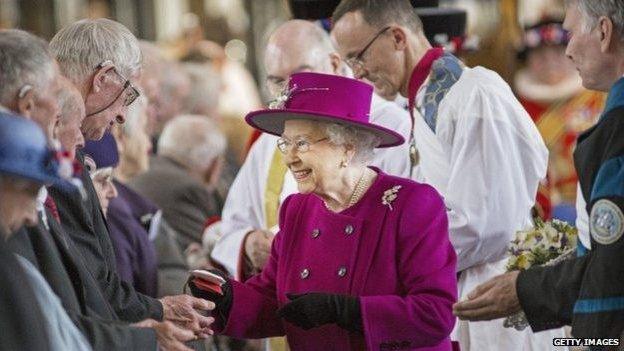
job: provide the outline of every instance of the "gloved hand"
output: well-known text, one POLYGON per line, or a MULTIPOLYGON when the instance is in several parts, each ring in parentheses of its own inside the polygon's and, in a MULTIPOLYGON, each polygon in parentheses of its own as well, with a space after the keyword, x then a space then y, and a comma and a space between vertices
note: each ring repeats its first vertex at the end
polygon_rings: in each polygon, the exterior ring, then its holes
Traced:
POLYGON ((226 281, 221 287, 223 295, 212 291, 199 288, 193 281, 196 277, 190 276, 187 281, 187 284, 193 296, 214 302, 216 306, 212 313, 214 317, 219 317, 224 324, 226 324, 228 319, 233 297, 231 285, 229 278, 224 272, 216 269, 210 269, 209 272, 220 276, 226 280, 226 281))
POLYGON ((328 324, 334 323, 342 328, 351 332, 363 333, 363 329, 359 298, 345 295, 321 293, 307 293, 305 294, 285 294, 291 302, 280 308, 277 312, 279 316, 294 325, 306 330, 328 324))

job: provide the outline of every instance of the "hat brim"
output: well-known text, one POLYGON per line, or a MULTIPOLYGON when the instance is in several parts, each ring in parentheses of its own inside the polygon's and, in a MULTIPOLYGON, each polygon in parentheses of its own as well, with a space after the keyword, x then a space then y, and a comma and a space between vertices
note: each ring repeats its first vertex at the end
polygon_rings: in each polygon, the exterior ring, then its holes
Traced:
POLYGON ((304 110, 284 109, 270 109, 251 112, 245 118, 246 122, 253 127, 267 133, 278 136, 283 134, 285 121, 301 119, 333 123, 356 127, 372 133, 381 139, 378 148, 385 148, 397 146, 402 144, 406 141, 399 133, 381 126, 369 123, 360 122, 338 116, 327 114, 321 114, 304 110))

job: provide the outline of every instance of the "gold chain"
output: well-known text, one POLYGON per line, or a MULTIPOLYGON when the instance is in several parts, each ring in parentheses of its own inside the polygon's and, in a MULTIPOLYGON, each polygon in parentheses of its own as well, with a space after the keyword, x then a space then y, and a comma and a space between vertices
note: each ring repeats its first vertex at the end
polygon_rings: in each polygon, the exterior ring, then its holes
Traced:
MULTIPOLYGON (((350 197, 347 206, 344 208, 349 208, 359 201, 369 180, 367 174, 371 174, 368 171, 366 167, 355 186, 353 191, 350 197)), ((327 209, 334 211, 325 201, 323 201, 327 209)))

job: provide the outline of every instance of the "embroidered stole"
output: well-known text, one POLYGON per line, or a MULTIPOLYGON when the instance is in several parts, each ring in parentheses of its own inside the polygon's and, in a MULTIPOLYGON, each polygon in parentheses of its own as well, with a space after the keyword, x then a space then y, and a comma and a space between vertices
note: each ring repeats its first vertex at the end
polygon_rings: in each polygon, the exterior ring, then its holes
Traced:
POLYGON ((266 229, 269 229, 278 224, 278 220, 280 201, 280 197, 283 187, 287 168, 284 162, 282 153, 276 148, 273 155, 270 166, 264 196, 265 221, 266 229))

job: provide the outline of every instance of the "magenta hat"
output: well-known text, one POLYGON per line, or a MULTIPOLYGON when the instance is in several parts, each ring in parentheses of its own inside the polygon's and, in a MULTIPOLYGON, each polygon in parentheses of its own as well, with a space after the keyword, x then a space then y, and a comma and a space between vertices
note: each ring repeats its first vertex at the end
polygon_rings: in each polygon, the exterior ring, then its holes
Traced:
POLYGON ((379 147, 392 147, 404 143, 404 138, 396 132, 378 125, 369 122, 373 88, 369 84, 356 80, 339 76, 307 72, 293 74, 290 78, 287 91, 280 96, 277 100, 280 105, 273 109, 268 109, 251 112, 245 118, 248 124, 257 129, 278 136, 283 134, 285 120, 301 119, 316 120, 361 128, 378 136, 381 141, 379 147))

